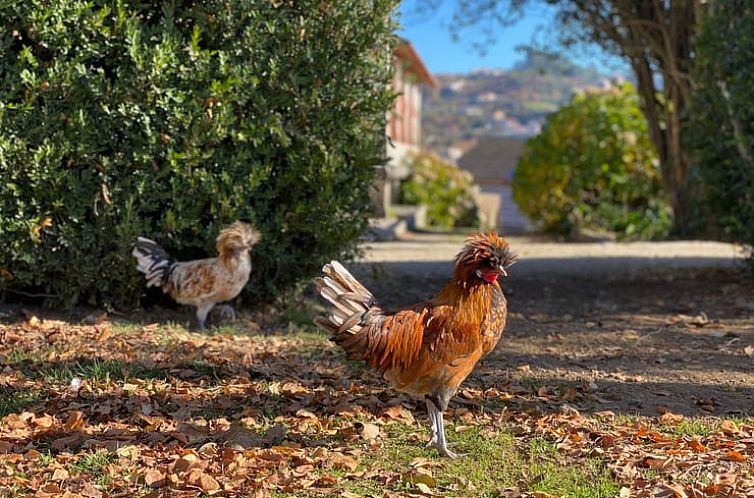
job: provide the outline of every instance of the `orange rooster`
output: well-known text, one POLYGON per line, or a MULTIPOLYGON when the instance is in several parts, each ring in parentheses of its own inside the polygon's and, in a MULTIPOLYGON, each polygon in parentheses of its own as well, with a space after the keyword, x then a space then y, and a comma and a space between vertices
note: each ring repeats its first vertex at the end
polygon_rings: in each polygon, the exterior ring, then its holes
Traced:
POLYGON ((427 302, 393 312, 387 312, 377 305, 374 296, 335 260, 323 267, 324 276, 315 280, 318 292, 334 306, 329 315, 317 317, 315 323, 333 334, 332 340, 346 351, 349 359, 360 359, 377 369, 398 391, 425 398, 432 432, 428 446, 436 447, 443 456, 453 458, 458 456, 448 449, 445 436, 443 414, 450 399, 481 358, 494 348, 501 336, 506 323, 507 302, 497 278, 507 275, 507 268, 518 259, 510 250, 507 242, 495 234, 479 234, 469 237, 456 258, 452 278, 444 288, 427 302))
MULTIPOLYGON (((248 224, 237 221, 220 231, 216 241, 218 257, 182 262, 175 261, 162 247, 150 239, 139 237, 134 246, 132 253, 137 260, 137 269, 146 275, 147 287, 158 286, 180 304, 194 305, 197 309, 198 330, 204 331, 206 318, 210 310, 218 303, 233 299, 239 294, 248 281, 251 269, 250 248, 261 239, 260 233, 248 224)), ((230 305, 219 307, 225 315, 234 319, 236 313, 230 305)))

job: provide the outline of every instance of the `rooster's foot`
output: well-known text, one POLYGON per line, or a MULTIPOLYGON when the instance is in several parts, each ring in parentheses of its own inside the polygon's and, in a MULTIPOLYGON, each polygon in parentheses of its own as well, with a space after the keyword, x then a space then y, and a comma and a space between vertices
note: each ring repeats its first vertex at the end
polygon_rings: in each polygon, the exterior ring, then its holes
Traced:
POLYGON ((443 445, 435 441, 430 441, 431 444, 429 444, 426 446, 436 448, 440 454, 440 455, 448 458, 453 459, 466 456, 466 453, 456 453, 450 450, 447 446, 451 446, 454 444, 449 444, 443 445))

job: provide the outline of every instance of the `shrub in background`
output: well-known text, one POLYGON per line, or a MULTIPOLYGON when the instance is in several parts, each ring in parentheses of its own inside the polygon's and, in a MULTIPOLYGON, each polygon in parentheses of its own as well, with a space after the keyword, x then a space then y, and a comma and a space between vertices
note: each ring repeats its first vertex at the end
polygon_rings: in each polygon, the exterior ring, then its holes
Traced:
POLYGON ((638 106, 638 95, 629 83, 608 91, 576 95, 571 102, 549 117, 541 133, 527 141, 513 180, 513 197, 523 212, 547 231, 569 236, 577 234, 585 229, 614 235, 620 238, 655 238, 667 235, 672 221, 668 202, 662 186, 661 173, 656 153, 648 137, 646 122, 638 106))
POLYGON ((374 167, 383 161, 385 120, 393 99, 389 86, 394 39, 392 17, 397 0, 323 2, 319 0, 240 0, 180 1, 32 0, 0 4, 0 289, 47 294, 53 302, 134 305, 145 287, 142 276, 135 271, 130 249, 137 234, 156 239, 177 257, 190 258, 214 253, 214 238, 222 225, 239 217, 256 223, 265 238, 253 253, 254 270, 246 295, 256 299, 270 299, 316 273, 323 261, 349 253, 367 225, 374 167))
POLYGON ((703 19, 695 45, 697 54, 693 75, 695 86, 690 107, 687 140, 691 154, 694 185, 700 200, 696 218, 708 234, 720 236, 742 242, 750 251, 754 241, 754 101, 751 96, 754 83, 754 18, 751 2, 732 0, 727 2, 714 2, 703 19))
POLYGON ((429 225, 444 228, 477 226, 478 222, 477 217, 477 209, 473 199, 473 177, 470 173, 443 161, 433 154, 418 153, 411 156, 408 160, 412 171, 411 176, 401 184, 400 197, 402 203, 427 206, 427 221, 429 225))

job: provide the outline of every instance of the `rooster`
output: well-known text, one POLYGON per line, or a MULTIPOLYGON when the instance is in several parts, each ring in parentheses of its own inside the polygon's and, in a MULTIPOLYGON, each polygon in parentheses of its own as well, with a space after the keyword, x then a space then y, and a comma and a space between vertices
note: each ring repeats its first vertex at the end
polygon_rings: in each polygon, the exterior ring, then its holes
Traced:
POLYGON ((517 256, 510 251, 508 243, 497 235, 479 233, 468 238, 457 256, 451 281, 429 301, 393 312, 387 312, 378 305, 373 295, 336 260, 322 268, 324 276, 316 279, 315 284, 320 295, 334 306, 328 315, 314 318, 317 325, 333 334, 331 339, 345 350, 349 359, 360 359, 378 370, 396 390, 425 399, 432 431, 428 447, 434 447, 444 456, 451 458, 458 456, 448 449, 445 436, 443 414, 462 381, 470 374, 478 361, 495 347, 501 336, 506 323, 507 303, 498 280, 516 260, 517 256))
MULTIPOLYGON (((216 240, 217 257, 183 262, 176 261, 160 246, 152 240, 142 237, 137 238, 132 254, 137 260, 137 269, 146 275, 147 287, 157 286, 179 303, 195 306, 199 330, 204 331, 206 318, 209 312, 219 303, 233 299, 239 294, 248 281, 251 269, 250 248, 261 239, 261 234, 248 224, 237 221, 221 230, 216 240)), ((225 305, 217 308, 230 318, 235 319, 235 312, 231 306, 225 305)))

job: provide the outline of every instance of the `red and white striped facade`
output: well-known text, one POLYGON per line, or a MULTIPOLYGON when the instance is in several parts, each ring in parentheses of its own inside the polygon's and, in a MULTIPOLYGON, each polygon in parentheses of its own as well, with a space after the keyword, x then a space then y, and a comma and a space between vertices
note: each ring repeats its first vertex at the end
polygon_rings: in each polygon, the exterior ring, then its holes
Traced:
POLYGON ((404 178, 408 173, 400 164, 409 152, 418 150, 421 146, 421 122, 422 100, 421 85, 437 86, 437 81, 428 70, 412 45, 407 41, 403 40, 395 50, 394 66, 394 74, 392 82, 393 89, 397 96, 394 103, 394 107, 388 118, 387 134, 393 145, 388 144, 388 155, 391 163, 388 168, 388 176, 394 178, 404 178))
POLYGON ((386 132, 388 139, 386 146, 388 161, 385 167, 385 177, 373 192, 373 198, 378 211, 383 216, 389 212, 389 208, 396 199, 400 182, 410 174, 410 168, 405 159, 413 152, 417 152, 421 146, 421 118, 422 102, 421 85, 437 86, 437 81, 429 72, 412 45, 403 39, 394 52, 394 73, 391 86, 396 95, 393 110, 389 113, 386 132))

